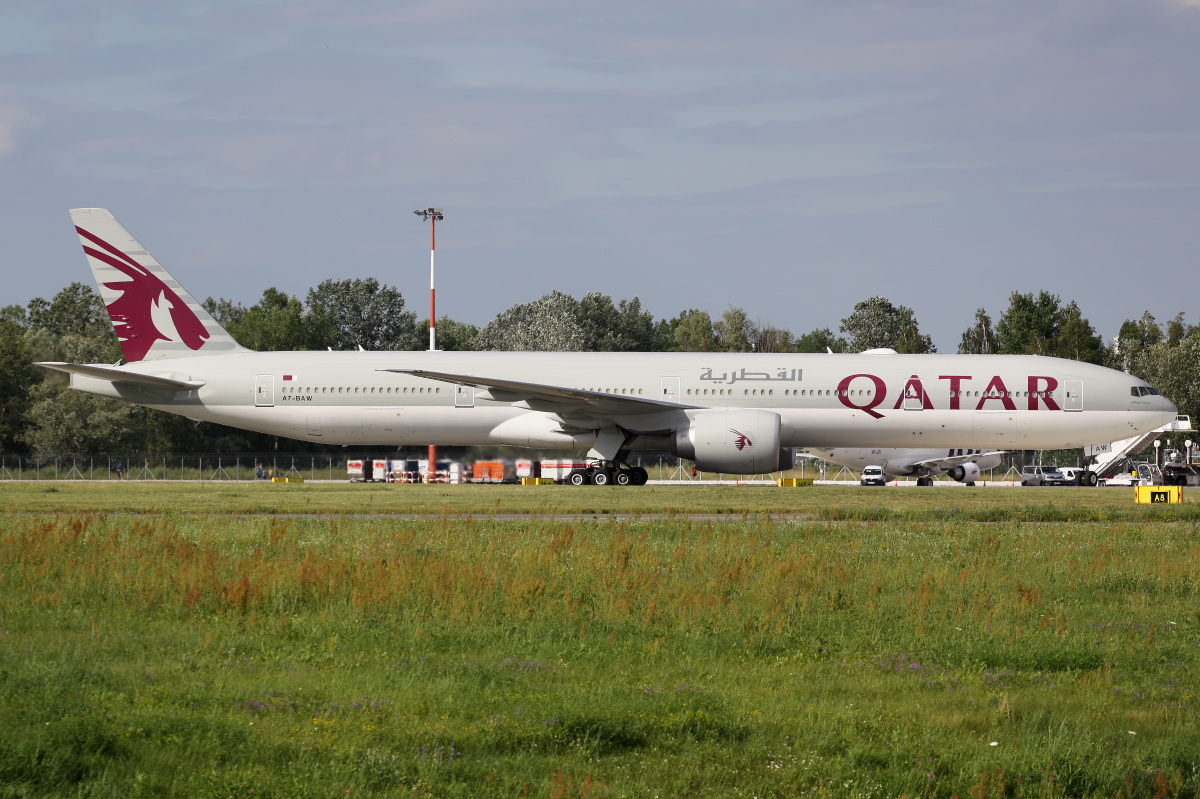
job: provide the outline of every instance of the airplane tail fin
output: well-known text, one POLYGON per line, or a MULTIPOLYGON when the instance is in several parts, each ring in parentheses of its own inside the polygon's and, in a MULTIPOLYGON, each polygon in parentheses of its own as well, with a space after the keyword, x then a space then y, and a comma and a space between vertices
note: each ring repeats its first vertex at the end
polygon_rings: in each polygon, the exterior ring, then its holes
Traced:
POLYGON ((96 208, 71 209, 70 214, 127 362, 233 352, 243 349, 205 310, 125 229, 107 210, 96 208))

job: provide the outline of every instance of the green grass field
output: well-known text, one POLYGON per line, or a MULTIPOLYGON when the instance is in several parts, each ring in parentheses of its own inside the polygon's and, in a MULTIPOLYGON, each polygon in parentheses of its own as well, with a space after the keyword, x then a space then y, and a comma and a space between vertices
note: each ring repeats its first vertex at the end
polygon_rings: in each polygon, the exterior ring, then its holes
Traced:
MULTIPOLYGON (((1169 507, 1134 506, 1132 489, 1018 488, 902 488, 814 487, 792 488, 706 485, 637 487, 365 484, 337 483, 275 484, 271 483, 63 481, 59 482, 0 482, 0 511, 19 513, 73 513, 80 512, 195 515, 214 514, 257 515, 271 514, 332 515, 551 515, 606 516, 612 514, 653 516, 748 515, 769 514, 825 519, 960 519, 974 521, 1020 521, 1191 519, 1200 521, 1200 501, 1169 507)), ((1200 499, 1200 493, 1186 493, 1188 500, 1200 499)))
POLYGON ((1127 490, 1054 490, 477 487, 5 483, 0 498, 0 796, 693 796, 1196 796, 1200 791, 1200 727, 1196 707, 1200 654, 1200 542, 1195 506, 1135 507, 1127 490), (609 512, 650 518, 593 519, 609 512))

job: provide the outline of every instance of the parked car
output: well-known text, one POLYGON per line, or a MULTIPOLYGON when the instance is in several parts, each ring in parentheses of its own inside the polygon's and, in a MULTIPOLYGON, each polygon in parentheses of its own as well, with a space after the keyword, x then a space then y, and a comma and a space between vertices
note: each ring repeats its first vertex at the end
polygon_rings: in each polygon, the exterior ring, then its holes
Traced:
POLYGON ((1069 485, 1073 485, 1077 486, 1081 485, 1080 479, 1086 470, 1080 467, 1062 467, 1061 472, 1067 480, 1069 485))
POLYGON ((885 486, 887 481, 885 474, 881 466, 868 466, 863 469, 860 482, 861 486, 885 486))
POLYGON ((1073 484, 1057 466, 1028 465, 1021 468, 1022 486, 1064 486, 1073 484))

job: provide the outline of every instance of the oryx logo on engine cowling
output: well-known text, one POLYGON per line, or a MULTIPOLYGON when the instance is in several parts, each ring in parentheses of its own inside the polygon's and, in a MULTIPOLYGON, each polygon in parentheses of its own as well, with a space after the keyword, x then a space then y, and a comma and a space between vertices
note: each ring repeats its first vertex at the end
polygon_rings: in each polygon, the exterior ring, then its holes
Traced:
POLYGON ((121 292, 121 296, 107 304, 107 310, 126 359, 131 362, 141 361, 157 340, 183 342, 189 349, 198 350, 210 336, 198 317, 174 291, 148 269, 113 245, 77 226, 77 233, 98 247, 83 246, 86 254, 116 269, 128 277, 127 281, 105 282, 104 287, 121 292))
POLYGON ((754 445, 750 438, 745 434, 730 427, 730 432, 735 434, 736 436, 734 444, 737 450, 740 451, 747 447, 753 447, 754 445))

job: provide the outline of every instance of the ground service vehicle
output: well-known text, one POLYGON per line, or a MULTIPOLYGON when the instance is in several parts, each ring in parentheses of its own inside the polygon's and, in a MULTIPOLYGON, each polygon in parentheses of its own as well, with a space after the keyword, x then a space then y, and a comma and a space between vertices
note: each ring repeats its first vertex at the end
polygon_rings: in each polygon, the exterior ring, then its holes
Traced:
POLYGON ((472 466, 472 482, 481 483, 516 483, 518 478, 515 465, 512 461, 500 460, 493 461, 477 461, 472 466))
POLYGON ((1080 467, 1062 467, 1060 471, 1066 479, 1068 485, 1082 486, 1095 485, 1097 481, 1095 473, 1080 467))
POLYGON ((882 486, 886 485, 886 478, 883 468, 879 466, 867 466, 862 470, 860 484, 863 486, 882 486))
POLYGON ((1164 485, 1175 485, 1179 486, 1200 485, 1200 459, 1195 458, 1189 463, 1185 452, 1174 449, 1168 449, 1164 451, 1162 471, 1164 485))

